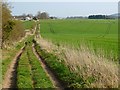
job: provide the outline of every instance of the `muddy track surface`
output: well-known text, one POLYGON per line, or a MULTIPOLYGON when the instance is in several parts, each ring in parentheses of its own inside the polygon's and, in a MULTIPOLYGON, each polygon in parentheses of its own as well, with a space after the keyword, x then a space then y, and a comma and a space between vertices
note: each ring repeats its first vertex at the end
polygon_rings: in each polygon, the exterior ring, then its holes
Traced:
POLYGON ((33 52, 38 59, 41 63, 41 65, 43 69, 47 75, 50 79, 54 86, 57 90, 64 90, 64 88, 60 82, 54 74, 46 64, 44 61, 39 55, 36 50, 34 46, 34 43, 32 46, 33 52))
POLYGON ((26 46, 23 46, 21 49, 16 55, 12 61, 9 68, 6 73, 5 75, 5 79, 4 77, 2 88, 4 89, 5 88, 17 88, 16 85, 17 87, 16 83, 17 85, 17 71, 18 61, 20 57, 25 49, 26 46))

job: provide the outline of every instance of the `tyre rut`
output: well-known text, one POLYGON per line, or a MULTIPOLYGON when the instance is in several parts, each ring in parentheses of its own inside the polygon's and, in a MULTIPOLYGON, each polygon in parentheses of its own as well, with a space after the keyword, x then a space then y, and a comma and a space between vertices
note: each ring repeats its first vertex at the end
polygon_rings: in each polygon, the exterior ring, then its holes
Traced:
POLYGON ((4 78, 2 88, 17 88, 17 84, 16 86, 17 82, 17 70, 18 62, 20 57, 24 51, 26 46, 23 46, 21 49, 16 55, 10 65, 10 66, 5 75, 5 80, 4 78))
POLYGON ((32 46, 33 52, 38 59, 41 63, 41 65, 43 69, 47 75, 50 79, 53 84, 54 87, 58 90, 64 90, 64 88, 60 82, 54 74, 46 64, 44 61, 39 55, 36 50, 34 46, 34 43, 32 46))

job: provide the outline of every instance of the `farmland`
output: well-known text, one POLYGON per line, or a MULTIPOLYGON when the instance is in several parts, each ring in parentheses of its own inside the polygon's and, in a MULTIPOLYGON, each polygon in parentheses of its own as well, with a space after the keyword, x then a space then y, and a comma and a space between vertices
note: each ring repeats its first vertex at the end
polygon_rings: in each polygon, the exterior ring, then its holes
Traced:
POLYGON ((12 76, 11 77, 15 79, 16 84, 14 86, 18 88, 60 88, 58 89, 67 88, 81 88, 112 87, 117 87, 118 85, 118 79, 117 74, 118 76, 117 70, 118 72, 117 59, 117 42, 118 44, 117 37, 117 21, 115 20, 87 20, 89 19, 82 20, 76 19, 72 20, 68 19, 69 20, 41 20, 40 22, 36 22, 26 21, 22 23, 25 25, 24 28, 29 29, 31 29, 35 31, 35 33, 29 35, 24 39, 20 42, 16 44, 15 48, 10 50, 4 51, 4 55, 4 59, 2 63, 3 73, 3 80, 6 80, 6 74, 10 74, 6 71, 8 71, 8 67, 9 65, 11 71, 11 62, 13 62, 14 58, 16 59, 15 68, 13 67, 16 74, 12 76), (19 57, 19 58, 15 56, 22 46, 25 46, 25 50, 21 49, 23 51, 19 57), (52 52, 45 48, 45 47, 49 47, 51 47, 50 48, 52 52), (105 57, 97 57, 100 55, 105 55, 105 57), (11 56, 9 56, 5 57, 9 52, 11 56), (103 52, 99 52, 99 49, 105 51, 103 52), (84 50, 80 47, 83 46, 84 50), (31 24, 34 27, 31 28, 31 24), (46 46, 44 47, 44 45, 42 44, 46 44, 46 46), (38 37, 38 36, 42 36, 43 37, 38 37), (29 23, 31 23, 30 25, 29 27, 29 23), (36 24, 36 28, 33 28, 35 27, 36 24), (93 26, 90 25, 95 25, 93 26), (98 25, 103 25, 101 26, 98 25), (108 59, 107 61, 105 60, 108 59))
POLYGON ((43 37, 47 39, 52 41, 53 43, 57 45, 61 45, 62 44, 72 46, 70 47, 80 48, 80 45, 86 46, 87 47, 93 51, 98 55, 104 55, 106 58, 111 59, 115 61, 119 61, 117 60, 118 46, 118 21, 116 20, 104 20, 86 19, 64 19, 62 20, 41 20, 41 27, 40 31, 42 36, 43 37), (102 53, 99 52, 99 50, 102 50, 102 53))
POLYGON ((45 49, 49 52, 51 52, 56 55, 60 58, 63 58, 64 63, 69 69, 72 73, 75 73, 76 77, 82 78, 81 82, 74 79, 76 83, 73 83, 69 86, 76 87, 100 87, 114 87, 118 86, 118 38, 118 21, 116 20, 103 20, 95 19, 97 20, 91 19, 63 19, 59 20, 41 20, 40 25, 40 33, 42 37, 43 37, 39 43, 43 49, 45 49), (115 82, 113 83, 110 82, 115 82))
POLYGON ((35 25, 35 22, 33 21, 23 21, 24 30, 25 29, 33 29, 35 25))
MULTIPOLYGON (((2 30, 1 34, 1 50, 0 50, 2 54, 1 67, 0 89, 14 89, 12 88, 21 89, 52 89, 63 90, 70 89, 91 88, 120 88, 119 79, 119 66, 118 59, 119 61, 118 50, 120 49, 118 46, 119 41, 118 40, 118 24, 119 16, 115 16, 118 14, 112 14, 114 10, 111 12, 111 16, 107 14, 109 12, 102 12, 100 13, 104 15, 92 15, 92 13, 97 13, 101 10, 91 12, 92 10, 87 11, 86 9, 91 5, 93 6, 92 3, 83 8, 85 12, 89 14, 89 16, 78 16, 82 14, 81 10, 77 12, 75 11, 82 8, 77 7, 83 5, 72 3, 61 3, 62 6, 66 6, 67 11, 61 13, 60 11, 63 10, 61 6, 59 10, 53 6, 59 6, 58 3, 53 3, 55 4, 50 3, 54 9, 49 8, 49 10, 54 10, 53 17, 50 12, 43 11, 38 6, 44 6, 50 7, 48 2, 46 6, 44 3, 38 4, 33 3, 32 2, 30 6, 29 3, 24 4, 22 3, 17 5, 17 2, 15 6, 17 13, 12 12, 11 6, 7 1, 3 1, 2 6, 1 20, 2 22, 1 26, 2 30), (60 17, 55 14, 56 10, 60 13, 60 17), (73 10, 69 8, 69 4, 74 6, 73 10), (36 15, 31 11, 35 11, 39 10, 36 15), (17 10, 17 8, 20 4, 20 9, 17 10), (67 10, 70 9, 71 14, 67 10), (75 16, 71 16, 73 12, 75 16), (36 4, 33 9, 33 5, 36 4), (67 17, 65 18, 59 18, 61 17, 67 17), (25 13, 22 15, 23 11, 25 13), (67 14, 64 16, 65 12, 67 14)), ((95 3, 95 10, 96 6, 100 6, 95 3)), ((111 4, 107 4, 107 6, 111 6, 111 4)), ((113 8, 108 7, 110 10, 113 8)))

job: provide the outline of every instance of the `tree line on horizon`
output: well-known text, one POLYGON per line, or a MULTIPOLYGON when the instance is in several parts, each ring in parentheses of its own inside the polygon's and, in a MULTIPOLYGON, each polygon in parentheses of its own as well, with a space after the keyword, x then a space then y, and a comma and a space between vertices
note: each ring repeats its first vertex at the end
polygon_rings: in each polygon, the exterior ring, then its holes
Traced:
POLYGON ((106 15, 90 15, 89 14, 88 19, 115 19, 113 17, 106 15))
MULTIPOLYGON (((25 19, 23 18, 27 17, 32 17, 34 19, 58 19, 58 17, 54 16, 48 16, 50 15, 46 12, 40 12, 40 11, 36 14, 38 15, 33 16, 35 15, 29 14, 25 14, 17 16, 14 17, 19 18, 25 19)), ((114 17, 109 15, 91 15, 87 16, 71 16, 64 18, 67 19, 115 19, 118 17, 114 17)))

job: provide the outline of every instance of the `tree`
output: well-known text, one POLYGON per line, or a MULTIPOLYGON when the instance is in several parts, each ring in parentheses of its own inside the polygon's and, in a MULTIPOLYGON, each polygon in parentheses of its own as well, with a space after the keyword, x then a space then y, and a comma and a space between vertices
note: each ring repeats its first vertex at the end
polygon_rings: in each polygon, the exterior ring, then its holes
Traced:
POLYGON ((92 19, 106 19, 106 16, 104 15, 91 15, 87 18, 92 19))
POLYGON ((37 17, 39 19, 49 19, 49 14, 46 12, 42 12, 42 13, 39 11, 38 10, 37 17))
POLYGON ((49 19, 49 14, 46 12, 42 12, 40 16, 40 19, 49 19))
POLYGON ((39 20, 40 18, 41 12, 39 10, 37 13, 37 16, 36 16, 39 20))
POLYGON ((24 20, 26 18, 26 14, 24 13, 21 15, 23 18, 24 20))
POLYGON ((9 7, 8 3, 2 3, 2 30, 3 28, 12 17, 11 15, 10 6, 9 7))
MULTIPOLYGON (((11 16, 10 5, 9 7, 8 3, 4 3, 6 2, 2 3, 2 44, 3 44, 6 39, 8 39, 9 36, 12 29, 13 29, 14 24, 15 23, 11 21, 12 15, 11 16)), ((2 45, 2 46, 3 46, 4 45, 2 45)))
POLYGON ((29 17, 33 17, 33 15, 31 14, 26 15, 29 17))

